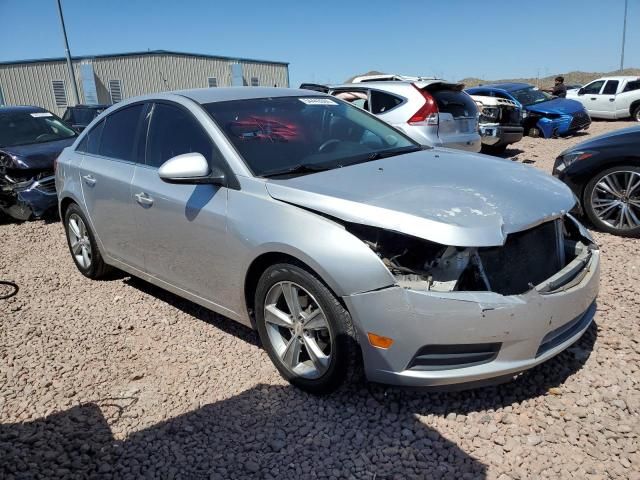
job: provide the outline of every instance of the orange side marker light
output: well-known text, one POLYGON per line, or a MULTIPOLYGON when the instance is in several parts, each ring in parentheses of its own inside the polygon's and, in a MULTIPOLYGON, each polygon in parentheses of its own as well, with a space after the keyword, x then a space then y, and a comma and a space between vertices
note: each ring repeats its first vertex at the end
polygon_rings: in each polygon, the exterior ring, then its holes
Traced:
POLYGON ((368 338, 371 345, 378 348, 384 349, 388 349, 395 341, 391 338, 383 336, 370 332, 368 332, 368 338))

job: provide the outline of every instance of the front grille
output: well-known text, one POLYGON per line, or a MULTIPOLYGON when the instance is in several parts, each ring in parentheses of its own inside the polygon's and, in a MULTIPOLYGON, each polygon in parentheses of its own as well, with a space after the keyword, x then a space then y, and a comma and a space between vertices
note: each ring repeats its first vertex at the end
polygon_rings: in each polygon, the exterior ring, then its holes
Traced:
POLYGON ((38 180, 38 190, 48 193, 54 193, 56 192, 55 181, 55 177, 49 177, 44 179, 38 180))
POLYGON ((548 333, 543 339, 537 351, 536 358, 563 343, 588 326, 592 319, 595 309, 595 301, 587 310, 587 311, 560 327, 548 333))
POLYGON ((570 130, 578 130, 584 128, 591 124, 591 120, 589 116, 586 112, 579 112, 574 114, 569 127, 570 130))
POLYGON ((429 345, 421 347, 410 362, 408 369, 423 371, 433 371, 444 370, 468 367, 483 364, 493 361, 497 357, 502 343, 488 343, 486 344, 458 344, 436 345, 429 345))
POLYGON ((507 240, 503 246, 477 249, 492 291, 505 295, 513 295, 522 294, 552 276, 564 267, 564 241, 561 220, 544 223, 529 230, 508 235, 507 240))

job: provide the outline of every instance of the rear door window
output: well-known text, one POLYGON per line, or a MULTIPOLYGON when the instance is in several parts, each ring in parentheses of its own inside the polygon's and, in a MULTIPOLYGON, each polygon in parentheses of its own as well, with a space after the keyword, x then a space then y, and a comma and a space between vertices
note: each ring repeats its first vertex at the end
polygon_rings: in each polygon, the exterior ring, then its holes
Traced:
POLYGON ((618 88, 619 82, 618 80, 608 80, 602 92, 603 95, 615 95, 616 92, 618 88))
POLYGON ((128 161, 135 161, 136 157, 137 135, 142 113, 145 105, 139 104, 133 106, 124 108, 113 113, 106 118, 106 123, 103 129, 99 146, 98 151, 101 156, 128 161))
POLYGON ((461 117, 474 117, 477 112, 477 108, 475 102, 464 92, 453 90, 444 89, 440 90, 429 90, 429 93, 433 96, 437 103, 439 111, 445 113, 450 113, 454 118, 461 117))
POLYGON ((84 137, 80 144, 76 150, 80 152, 83 152, 91 154, 98 154, 99 147, 103 129, 105 124, 105 120, 102 120, 89 131, 84 137))
POLYGON ((147 141, 146 166, 159 167, 170 158, 182 154, 195 152, 200 153, 210 161, 214 160, 214 164, 219 163, 220 155, 214 147, 213 143, 200 124, 189 112, 176 106, 160 103, 154 105, 147 141))

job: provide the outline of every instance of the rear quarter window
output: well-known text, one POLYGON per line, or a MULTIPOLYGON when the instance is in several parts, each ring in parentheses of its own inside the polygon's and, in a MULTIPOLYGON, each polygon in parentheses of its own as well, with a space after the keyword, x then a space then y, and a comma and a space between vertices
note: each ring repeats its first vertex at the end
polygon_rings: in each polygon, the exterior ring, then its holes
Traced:
POLYGON ((628 82, 623 91, 624 92, 628 92, 633 91, 640 90, 640 80, 635 80, 637 81, 632 81, 628 82))

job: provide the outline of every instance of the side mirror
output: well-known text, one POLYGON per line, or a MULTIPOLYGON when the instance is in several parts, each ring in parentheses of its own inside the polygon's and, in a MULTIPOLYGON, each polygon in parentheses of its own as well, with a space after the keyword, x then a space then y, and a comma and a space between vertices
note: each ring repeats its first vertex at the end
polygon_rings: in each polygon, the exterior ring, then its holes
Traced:
POLYGON ((203 155, 195 152, 174 156, 162 164, 158 170, 158 174, 162 180, 168 183, 181 184, 205 184, 226 185, 226 180, 225 175, 223 171, 217 168, 211 169, 207 161, 203 155))
POLYGON ((584 88, 579 88, 577 94, 579 95, 583 95, 584 93, 584 88))

